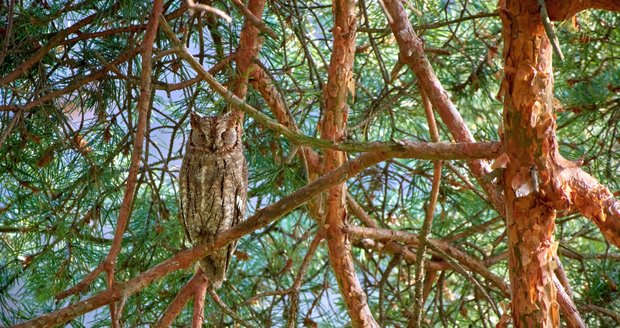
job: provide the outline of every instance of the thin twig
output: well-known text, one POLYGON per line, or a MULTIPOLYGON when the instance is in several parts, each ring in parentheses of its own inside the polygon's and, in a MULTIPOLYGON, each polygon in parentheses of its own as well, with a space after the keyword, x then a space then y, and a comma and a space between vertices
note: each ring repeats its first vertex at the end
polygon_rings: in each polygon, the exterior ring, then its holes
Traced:
MULTIPOLYGON (((252 327, 254 326, 250 324, 240 317, 231 309, 225 304, 213 289, 209 289, 208 291, 210 295, 217 305, 229 316, 243 326, 248 327, 252 327)), ((194 326, 194 328, 200 328, 200 326, 194 326)))
POLYGON ((0 63, 3 63, 8 50, 9 43, 12 38, 13 21, 14 17, 14 12, 15 0, 8 0, 7 18, 6 29, 4 34, 4 38, 2 48, 0 51, 0 63))
POLYGON ((297 321, 298 303, 299 291, 304 277, 311 260, 315 253, 320 243, 324 237, 324 232, 320 227, 319 230, 312 241, 306 254, 303 259, 294 282, 289 291, 290 296, 289 297, 291 304, 289 310, 289 315, 286 326, 289 328, 297 327, 297 321))
MULTIPOLYGON (((281 134, 297 144, 305 145, 351 152, 399 152, 404 151, 403 156, 416 155, 413 152, 409 153, 408 150, 413 150, 419 143, 409 141, 387 142, 373 142, 369 143, 351 142, 340 143, 316 138, 300 134, 273 120, 266 115, 249 105, 231 92, 217 81, 212 75, 207 72, 185 47, 176 36, 168 24, 162 17, 161 24, 162 28, 178 51, 177 54, 189 63, 192 67, 212 88, 232 105, 250 116, 260 123, 276 132, 281 134)), ((483 152, 490 152, 483 157, 494 158, 500 154, 500 144, 487 143, 483 152)), ((479 154, 472 149, 469 149, 457 159, 478 159, 479 154)), ((444 158, 424 158, 427 159, 446 159, 444 158)), ((467 143, 473 147, 475 143, 467 143)), ((437 146, 442 143, 436 143, 437 146)))
POLYGON ((559 42, 555 34, 554 29, 548 15, 546 8, 545 0, 537 0, 540 10, 540 14, 543 25, 550 42, 553 50, 556 54, 562 63, 564 60, 564 56, 559 45, 559 42))
POLYGON ((120 1, 115 3, 106 10, 99 11, 73 24, 69 27, 58 32, 53 35, 46 44, 41 47, 29 58, 23 62, 11 72, 0 78, 0 86, 6 86, 26 72, 34 65, 38 63, 44 56, 48 54, 50 50, 59 44, 68 36, 74 33, 99 18, 104 17, 117 10, 120 4, 120 1))
MULTIPOLYGON (((440 257, 447 261, 444 255, 447 255, 456 260, 471 271, 480 275, 489 281, 493 285, 499 289, 505 296, 509 296, 509 288, 504 279, 498 276, 487 269, 485 264, 446 242, 442 240, 427 239, 427 246, 433 250, 438 248, 443 252, 440 257)), ((344 229, 350 234, 356 237, 369 238, 380 241, 396 241, 415 246, 419 245, 419 240, 417 235, 407 232, 388 229, 375 228, 371 228, 349 225, 344 229)))
MULTIPOLYGON (((431 232, 435 209, 438 198, 441 179, 442 161, 435 161, 434 167, 431 191, 429 202, 427 207, 424 221, 419 236, 419 245, 416 254, 417 261, 414 268, 415 275, 414 298, 412 313, 412 319, 409 323, 409 327, 420 327, 422 319, 423 297, 423 286, 425 267, 424 262, 424 258, 426 247, 427 235, 431 232)), ((420 91, 428 123, 432 141, 437 142, 439 138, 439 135, 435 118, 433 114, 432 104, 421 87, 420 91)))
POLYGON ((498 307, 494 300, 490 296, 477 279, 471 274, 454 258, 449 254, 443 251, 441 248, 429 243, 427 246, 430 249, 452 265, 457 272, 466 277, 469 281, 473 283, 476 288, 483 294, 495 312, 498 317, 501 316, 501 312, 500 312, 498 307))
POLYGON ((10 122, 4 131, 2 131, 2 135, 0 137, 0 148, 3 148, 2 147, 9 136, 18 122, 23 113, 20 111, 15 113, 14 114, 10 122))

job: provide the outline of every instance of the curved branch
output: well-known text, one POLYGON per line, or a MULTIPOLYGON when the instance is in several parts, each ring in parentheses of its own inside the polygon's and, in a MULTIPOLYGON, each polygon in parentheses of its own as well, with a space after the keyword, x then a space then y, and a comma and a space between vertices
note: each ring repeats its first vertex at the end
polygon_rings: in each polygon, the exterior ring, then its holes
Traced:
POLYGON ((177 50, 177 54, 189 63, 196 72, 219 94, 232 105, 250 116, 262 125, 286 137, 296 144, 350 152, 386 152, 393 153, 395 158, 416 158, 433 160, 438 159, 467 159, 494 158, 501 154, 501 146, 498 142, 478 143, 462 143, 462 145, 481 145, 484 150, 478 148, 474 146, 457 158, 422 157, 414 151, 424 144, 438 146, 434 151, 426 150, 433 152, 444 152, 439 148, 454 144, 444 143, 421 143, 409 141, 361 143, 357 142, 339 142, 320 139, 297 133, 283 125, 276 122, 261 112, 249 105, 222 85, 210 74, 200 64, 183 45, 163 18, 160 25, 177 50), (480 149, 485 156, 480 156, 480 149))
POLYGON ((139 169, 142 158, 142 152, 146 131, 147 119, 149 115, 151 94, 151 75, 152 70, 151 61, 153 45, 156 35, 159 19, 163 10, 163 0, 155 0, 153 6, 153 10, 147 27, 142 50, 142 71, 140 93, 137 106, 138 114, 138 119, 137 128, 134 139, 133 150, 124 196, 121 204, 114 237, 108 255, 102 264, 101 264, 83 280, 74 287, 63 293, 58 296, 66 297, 75 293, 88 286, 98 275, 101 271, 105 270, 108 275, 108 288, 112 288, 114 281, 114 276, 116 261, 121 249, 121 242, 130 218, 135 188, 139 169))
POLYGON ((16 325, 15 327, 51 326, 62 324, 78 316, 134 294, 147 286, 154 281, 163 277, 177 270, 187 269, 198 259, 207 255, 214 249, 220 248, 241 237, 265 226, 285 215, 332 186, 358 174, 363 170, 368 167, 390 158, 389 154, 376 152, 378 153, 366 153, 345 163, 337 169, 325 174, 313 182, 272 204, 257 211, 245 221, 233 228, 219 234, 212 244, 205 243, 177 253, 176 255, 124 283, 116 283, 109 289, 89 298, 54 312, 46 314, 35 319, 16 325))
POLYGON ((157 328, 161 328, 170 327, 173 322, 180 313, 184 307, 191 297, 195 295, 195 289, 200 285, 207 281, 202 273, 203 272, 196 272, 192 278, 177 294, 173 300, 168 306, 160 319, 154 327, 157 328))
MULTIPOLYGON (((418 78, 420 86, 456 141, 463 142, 475 142, 473 136, 454 104, 436 76, 430 63, 424 52, 424 44, 415 33, 400 0, 383 0, 382 3, 391 29, 395 37, 400 49, 399 61, 408 65, 418 78)), ((475 160, 468 163, 472 172, 489 197, 496 210, 505 217, 505 209, 503 197, 497 187, 490 182, 483 179, 489 172, 488 162, 475 160)))
MULTIPOLYGON (((500 289, 504 296, 509 297, 509 290, 508 286, 502 278, 496 275, 487 269, 484 263, 479 261, 446 242, 439 240, 427 239, 427 244, 433 247, 441 250, 455 259, 464 266, 473 272, 479 274, 490 282, 495 286, 500 289)), ((419 239, 416 234, 388 229, 374 228, 368 228, 356 226, 348 226, 344 229, 353 236, 369 238, 381 241, 396 241, 417 246, 419 245, 419 239)))
POLYGON ((600 9, 612 11, 620 11, 620 3, 616 0, 546 0, 548 14, 550 19, 556 21, 562 21, 568 19, 579 12, 588 9, 600 9))
POLYGON ((608 242, 620 248, 620 203, 608 189, 602 185, 593 177, 580 168, 575 167, 573 168, 566 168, 560 172, 560 176, 570 189, 570 200, 573 206, 583 215, 595 223, 598 227, 608 242))

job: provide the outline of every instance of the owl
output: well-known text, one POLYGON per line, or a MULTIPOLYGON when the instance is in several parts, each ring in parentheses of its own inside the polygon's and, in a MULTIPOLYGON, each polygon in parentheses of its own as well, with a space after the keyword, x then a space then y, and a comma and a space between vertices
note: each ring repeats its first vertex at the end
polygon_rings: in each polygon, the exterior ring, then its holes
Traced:
MULTIPOLYGON (((231 112, 218 116, 205 117, 193 112, 190 115, 191 130, 179 176, 180 208, 180 219, 188 239, 194 245, 214 240, 218 234, 240 223, 244 218, 247 193, 247 164, 243 154, 241 135, 242 131, 238 116, 231 112)), ((199 261, 199 265, 215 289, 220 288, 236 247, 236 242, 213 252, 199 261)))

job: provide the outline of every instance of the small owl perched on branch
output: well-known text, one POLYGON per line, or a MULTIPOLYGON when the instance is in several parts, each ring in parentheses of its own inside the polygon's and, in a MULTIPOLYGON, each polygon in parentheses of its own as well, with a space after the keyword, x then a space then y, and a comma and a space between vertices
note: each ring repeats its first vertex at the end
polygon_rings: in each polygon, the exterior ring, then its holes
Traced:
MULTIPOLYGON (((203 117, 196 113, 190 113, 191 130, 179 176, 180 196, 180 217, 187 237, 193 245, 212 240, 220 233, 240 223, 244 218, 247 193, 247 164, 243 154, 241 135, 241 124, 237 115, 231 112, 220 116, 203 117)), ((220 288, 236 247, 236 241, 225 247, 215 251, 198 262, 214 288, 220 288)))

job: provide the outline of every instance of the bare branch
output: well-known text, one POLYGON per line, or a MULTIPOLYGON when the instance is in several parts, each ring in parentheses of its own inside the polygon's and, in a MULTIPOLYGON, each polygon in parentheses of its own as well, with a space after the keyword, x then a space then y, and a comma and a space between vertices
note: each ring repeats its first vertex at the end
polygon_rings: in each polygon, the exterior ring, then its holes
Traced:
MULTIPOLYGON (((161 26, 164 30, 169 38, 178 50, 177 54, 188 62, 207 83, 212 86, 214 90, 238 109, 249 115, 258 122, 275 131, 285 136, 292 141, 298 144, 351 152, 402 152, 403 157, 415 157, 415 151, 409 152, 410 146, 418 145, 419 143, 408 141, 363 143, 349 142, 339 143, 335 141, 331 141, 319 139, 299 134, 281 124, 274 121, 264 114, 251 106, 235 95, 218 82, 214 77, 210 75, 181 43, 169 26, 163 19, 161 26)), ((464 153, 459 159, 486 158, 494 158, 500 154, 500 145, 495 143, 486 143, 488 148, 484 151, 489 153, 481 157, 477 157, 480 153, 476 152, 473 148, 464 153)), ((447 159, 445 158, 422 158, 425 159, 447 159)), ((402 157, 399 155, 392 157, 402 157)), ((435 149, 440 152, 439 148, 435 149)))
POLYGON ((108 288, 112 288, 114 281, 114 276, 116 260, 121 249, 121 242, 130 218, 135 188, 137 180, 137 176, 140 166, 144 141, 146 134, 146 129, 148 113, 150 109, 151 89, 151 74, 152 70, 151 61, 153 45, 156 35, 159 19, 163 10, 163 0, 155 0, 153 6, 153 11, 150 17, 146 32, 142 49, 142 72, 140 94, 137 105, 138 115, 138 121, 136 133, 134 138, 133 151, 124 195, 120 209, 115 233, 111 248, 104 262, 97 267, 93 272, 86 276, 84 280, 66 292, 59 295, 58 298, 66 297, 75 293, 88 286, 98 275, 104 269, 107 273, 107 278, 108 288))
MULTIPOLYGON (((391 29, 398 43, 400 50, 399 60, 408 65, 418 78, 421 87, 446 126, 447 126, 455 140, 462 142, 473 142, 474 138, 457 109, 437 78, 429 61, 425 54, 423 42, 417 37, 400 0, 383 0, 382 3, 391 29)), ((500 214, 504 215, 504 201, 500 191, 490 182, 483 179, 489 172, 488 162, 478 160, 468 162, 472 172, 489 197, 494 207, 500 214)))
MULTIPOLYGON (((427 243, 433 247, 441 250, 455 259, 465 267, 485 278, 502 291, 505 296, 509 296, 509 290, 507 285, 502 278, 489 271, 483 263, 473 258, 450 244, 440 240, 428 239, 427 243)), ((419 239, 416 234, 388 229, 372 228, 367 228, 349 225, 344 229, 353 236, 370 238, 381 241, 397 241, 415 246, 419 246, 419 239)))
POLYGON ((195 273, 191 280, 185 284, 185 285, 177 294, 173 300, 168 306, 163 314, 160 319, 154 327, 157 328, 161 328, 170 327, 173 322, 180 313, 186 304, 193 295, 194 297, 195 291, 197 286, 205 283, 205 278, 201 271, 196 273, 195 273))
MULTIPOLYGON (((423 295, 423 283, 425 276, 424 274, 426 270, 424 257, 426 249, 426 245, 427 237, 431 230, 441 181, 442 161, 435 161, 434 167, 431 191, 429 202, 426 208, 426 212, 424 221, 420 231, 419 240, 419 245, 416 254, 417 261, 414 268, 415 275, 414 296, 412 315, 412 319, 409 324, 410 327, 420 327, 422 319, 423 295)), ((425 93, 421 91, 422 98, 426 116, 432 141, 436 142, 440 139, 435 118, 433 114, 432 105, 425 93)))
POLYGON ((325 174, 313 182, 276 202, 257 211, 245 221, 231 229, 220 233, 213 243, 199 245, 188 250, 179 252, 174 256, 124 283, 117 283, 107 290, 89 298, 54 312, 43 315, 35 319, 16 325, 16 327, 49 326, 62 324, 78 316, 98 308, 117 301, 123 297, 129 297, 147 286, 155 280, 160 279, 174 271, 188 268, 198 259, 207 255, 214 249, 220 248, 241 237, 263 227, 285 215, 332 186, 358 174, 364 169, 387 159, 389 155, 382 153, 367 153, 347 162, 337 169, 325 174))
POLYGON ((187 0, 188 5, 189 9, 208 12, 216 15, 223 19, 228 23, 232 23, 232 18, 226 13, 214 7, 210 6, 204 4, 196 3, 192 0, 187 0))
POLYGON ((570 188, 570 200, 574 207, 583 215, 595 223, 598 227, 606 239, 612 244, 620 248, 620 204, 608 188, 602 185, 593 177, 578 167, 565 168, 560 175, 570 188))
POLYGON ((553 281, 557 290, 557 300, 560 306, 561 311, 565 315, 570 327, 581 328, 585 328, 586 326, 570 296, 568 295, 563 286, 556 276, 554 274, 553 281))
POLYGON ((272 38, 276 40, 278 39, 276 32, 265 24, 262 20, 258 18, 239 0, 232 0, 233 4, 237 7, 245 18, 253 25, 262 32, 268 35, 272 38))

